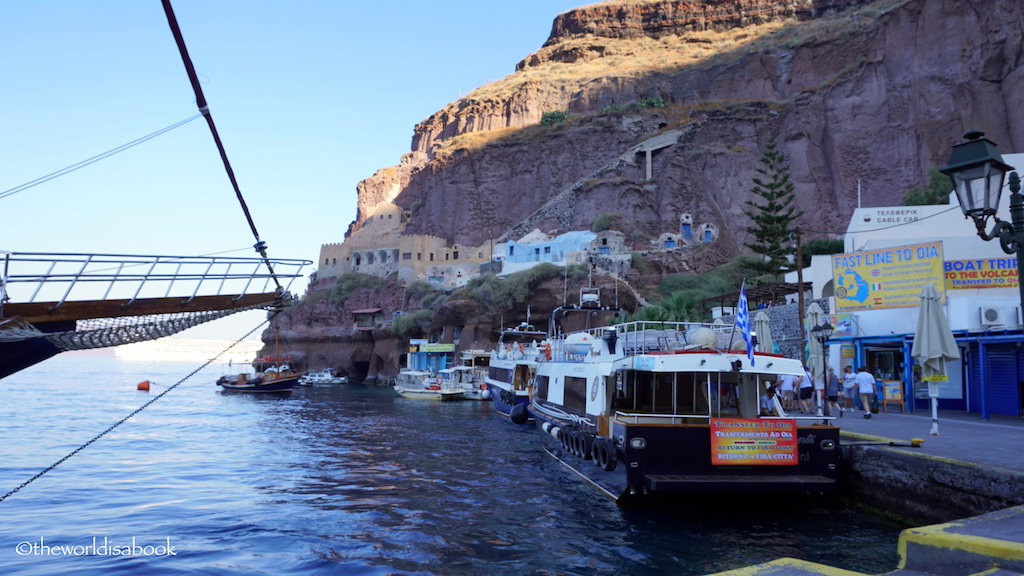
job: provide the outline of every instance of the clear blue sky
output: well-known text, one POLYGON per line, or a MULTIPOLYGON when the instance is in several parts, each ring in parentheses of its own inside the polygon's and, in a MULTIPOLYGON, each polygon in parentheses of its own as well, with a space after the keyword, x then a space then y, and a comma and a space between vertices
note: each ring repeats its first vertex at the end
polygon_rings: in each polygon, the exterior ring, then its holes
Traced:
MULTIPOLYGON (((556 14, 587 3, 562 0, 400 2, 219 0, 172 0, 174 10, 211 111, 257 227, 271 257, 317 260, 322 243, 339 242, 355 214, 356 184, 380 168, 395 165, 410 146, 414 125, 475 88, 512 73, 517 62, 544 44, 556 14)), ((194 96, 159 0, 10 0, 0 3, 0 167, 0 193, 122 145, 197 114, 194 96)), ((0 199, 0 251, 202 255, 232 251, 235 256, 253 255, 253 237, 234 195, 205 122, 201 118, 133 148, 59 178, 0 199)))

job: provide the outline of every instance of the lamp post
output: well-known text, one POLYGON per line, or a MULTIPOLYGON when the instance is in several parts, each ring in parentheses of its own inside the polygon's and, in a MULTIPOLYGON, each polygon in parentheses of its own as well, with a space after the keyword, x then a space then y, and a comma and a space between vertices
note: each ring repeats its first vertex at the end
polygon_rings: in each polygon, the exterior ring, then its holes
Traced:
POLYGON ((816 390, 817 404, 817 416, 823 416, 823 405, 822 396, 826 382, 827 375, 826 374, 825 344, 831 337, 835 328, 830 324, 826 322, 812 328, 810 331, 812 336, 820 345, 821 372, 823 385, 821 393, 816 390))
POLYGON ((1014 168, 1004 163, 996 144, 985 138, 983 132, 971 131, 964 135, 966 141, 953 145, 948 165, 939 171, 950 177, 964 214, 974 220, 978 235, 987 242, 998 237, 1003 252, 1017 255, 1018 284, 1021 303, 1024 307, 1024 284, 1021 280, 1024 267, 1024 198, 1021 194, 1020 178, 1014 168), (1000 220, 996 215, 999 205, 1004 178, 1009 171, 1008 185, 1010 192, 1010 210, 1012 223, 1000 220), (985 231, 989 217, 993 218, 992 231, 985 231))

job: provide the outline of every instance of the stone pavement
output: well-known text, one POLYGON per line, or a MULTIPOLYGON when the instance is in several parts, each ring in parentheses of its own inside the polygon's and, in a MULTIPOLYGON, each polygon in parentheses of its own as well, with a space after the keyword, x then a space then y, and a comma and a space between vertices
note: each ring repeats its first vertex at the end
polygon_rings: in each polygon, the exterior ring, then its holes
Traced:
POLYGON ((994 416, 988 420, 982 420, 979 415, 953 411, 938 411, 938 436, 931 435, 932 421, 930 412, 900 413, 890 406, 890 412, 873 414, 871 419, 864 419, 861 411, 846 411, 842 418, 836 418, 835 423, 841 427, 843 445, 878 442, 887 445, 890 441, 898 445, 893 448, 928 456, 944 458, 986 466, 1024 472, 1024 418, 1004 416, 994 416), (913 439, 923 440, 919 447, 906 447, 913 439))

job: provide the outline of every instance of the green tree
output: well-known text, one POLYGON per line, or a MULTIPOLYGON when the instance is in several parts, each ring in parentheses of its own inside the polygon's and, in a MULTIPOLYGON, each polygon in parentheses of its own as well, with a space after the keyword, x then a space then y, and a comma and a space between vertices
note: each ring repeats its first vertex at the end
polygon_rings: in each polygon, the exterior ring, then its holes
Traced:
POLYGON ((635 315, 627 319, 627 321, 690 322, 697 321, 700 315, 699 304, 692 295, 682 291, 678 291, 671 294, 659 302, 653 303, 638 310, 635 315))
POLYGON ((756 271, 778 278, 780 269, 791 270, 792 265, 787 257, 793 253, 793 247, 788 243, 793 222, 804 213, 793 206, 793 197, 794 185, 790 180, 787 159, 776 147, 774 140, 770 140, 760 160, 761 166, 755 171, 762 176, 753 178, 754 187, 750 191, 760 198, 760 202, 749 200, 745 202, 751 209, 743 212, 752 220, 752 226, 746 228, 747 232, 753 235, 755 241, 743 244, 762 257, 759 261, 752 262, 751 267, 756 271))
POLYGON ((819 255, 840 254, 845 251, 845 244, 843 239, 825 239, 818 238, 811 239, 803 243, 801 251, 801 255, 804 268, 811 266, 812 255, 819 255))
POLYGON ((949 177, 941 173, 938 167, 933 167, 928 174, 928 182, 925 188, 918 187, 916 186, 908 190, 903 200, 903 205, 908 206, 949 204, 949 196, 952 191, 949 177))

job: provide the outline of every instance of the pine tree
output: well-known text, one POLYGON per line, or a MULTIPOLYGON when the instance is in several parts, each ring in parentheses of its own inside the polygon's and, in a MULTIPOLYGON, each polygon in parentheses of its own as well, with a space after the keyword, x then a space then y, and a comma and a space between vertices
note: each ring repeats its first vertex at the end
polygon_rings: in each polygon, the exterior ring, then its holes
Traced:
POLYGON ((760 160, 761 166, 756 170, 763 178, 753 177, 754 186, 750 192, 761 198, 762 204, 751 200, 744 202, 752 209, 743 211, 751 220, 753 224, 745 230, 754 236, 754 242, 743 244, 764 258, 750 266, 759 272, 773 275, 777 279, 781 269, 790 270, 794 266, 787 257, 793 253, 793 247, 788 243, 792 229, 792 223, 804 213, 793 206, 793 196, 794 186, 789 177, 789 168, 786 157, 776 149, 776 142, 770 140, 760 160))

